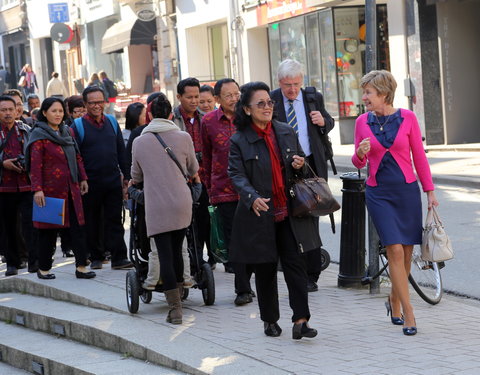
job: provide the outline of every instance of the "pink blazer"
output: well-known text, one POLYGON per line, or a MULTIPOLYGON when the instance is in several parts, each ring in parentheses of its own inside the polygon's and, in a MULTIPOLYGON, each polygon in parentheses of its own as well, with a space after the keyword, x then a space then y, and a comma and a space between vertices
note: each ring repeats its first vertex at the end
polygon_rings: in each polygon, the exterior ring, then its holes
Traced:
POLYGON ((363 114, 357 118, 355 126, 355 152, 363 139, 369 137, 371 146, 369 153, 362 159, 358 158, 356 151, 352 157, 352 163, 358 168, 363 168, 366 164, 368 159, 370 167, 369 176, 366 182, 368 186, 377 186, 376 175, 380 164, 386 152, 389 151, 398 164, 408 184, 417 180, 413 168, 411 154, 413 157, 413 162, 424 191, 432 191, 434 188, 430 169, 423 146, 422 142, 420 129, 415 115, 412 111, 404 109, 400 109, 403 120, 393 144, 389 149, 385 148, 376 138, 367 122, 368 113, 363 114))

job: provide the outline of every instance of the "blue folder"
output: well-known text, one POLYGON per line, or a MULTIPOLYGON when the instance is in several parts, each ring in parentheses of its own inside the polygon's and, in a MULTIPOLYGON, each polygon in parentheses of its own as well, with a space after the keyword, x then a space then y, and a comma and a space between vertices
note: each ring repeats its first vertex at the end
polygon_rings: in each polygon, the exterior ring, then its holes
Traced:
POLYGON ((64 199, 49 197, 45 197, 45 203, 46 203, 44 207, 39 207, 33 200, 33 221, 44 223, 55 224, 60 225, 64 225, 65 205, 65 201, 64 199))

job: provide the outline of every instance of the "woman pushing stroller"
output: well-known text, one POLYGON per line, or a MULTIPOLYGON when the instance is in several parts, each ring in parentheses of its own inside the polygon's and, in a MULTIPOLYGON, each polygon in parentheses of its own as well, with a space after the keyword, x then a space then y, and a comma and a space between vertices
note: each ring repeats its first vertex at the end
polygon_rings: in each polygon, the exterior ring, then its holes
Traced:
POLYGON ((180 130, 174 123, 168 120, 170 116, 172 108, 165 94, 161 94, 152 102, 151 109, 153 121, 142 131, 142 135, 134 140, 132 154, 132 175, 133 183, 143 182, 145 199, 145 216, 148 236, 153 238, 157 247, 164 290, 169 309, 167 322, 174 324, 182 324, 181 290, 183 285, 183 270, 182 245, 186 232, 186 228, 190 225, 192 216, 192 200, 190 190, 180 169, 164 149, 157 136, 172 150, 186 174, 197 179, 198 166, 191 138, 189 134, 180 130))

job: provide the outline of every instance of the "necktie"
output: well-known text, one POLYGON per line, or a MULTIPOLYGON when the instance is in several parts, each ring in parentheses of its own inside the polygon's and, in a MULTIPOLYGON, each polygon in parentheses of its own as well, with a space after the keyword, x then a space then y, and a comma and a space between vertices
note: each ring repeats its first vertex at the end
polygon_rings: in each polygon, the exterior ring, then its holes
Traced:
POLYGON ((293 106, 293 100, 289 100, 289 106, 287 116, 287 121, 289 125, 293 128, 296 134, 298 134, 298 125, 295 110, 293 106))

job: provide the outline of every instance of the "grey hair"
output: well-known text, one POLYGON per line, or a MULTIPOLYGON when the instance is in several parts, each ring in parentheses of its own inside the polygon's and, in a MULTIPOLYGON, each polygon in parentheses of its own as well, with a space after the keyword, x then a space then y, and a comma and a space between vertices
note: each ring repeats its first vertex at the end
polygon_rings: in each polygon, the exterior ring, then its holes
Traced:
POLYGON ((303 78, 304 74, 304 70, 302 64, 295 60, 291 59, 287 59, 282 61, 279 65, 277 72, 277 77, 278 81, 279 81, 286 78, 294 78, 301 75, 303 78))

